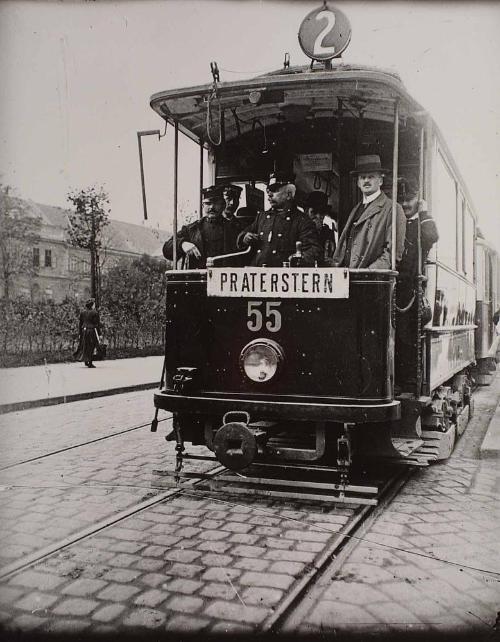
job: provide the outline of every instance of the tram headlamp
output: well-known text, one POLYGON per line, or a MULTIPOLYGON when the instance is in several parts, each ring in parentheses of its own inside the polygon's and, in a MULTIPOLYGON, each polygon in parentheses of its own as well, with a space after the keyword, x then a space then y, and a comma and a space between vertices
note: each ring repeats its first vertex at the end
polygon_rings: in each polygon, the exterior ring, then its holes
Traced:
POLYGON ((284 354, 282 349, 276 342, 269 339, 256 339, 245 346, 241 352, 240 357, 240 366, 242 370, 249 379, 255 382, 262 383, 266 382, 273 378, 279 370, 284 358, 284 354))

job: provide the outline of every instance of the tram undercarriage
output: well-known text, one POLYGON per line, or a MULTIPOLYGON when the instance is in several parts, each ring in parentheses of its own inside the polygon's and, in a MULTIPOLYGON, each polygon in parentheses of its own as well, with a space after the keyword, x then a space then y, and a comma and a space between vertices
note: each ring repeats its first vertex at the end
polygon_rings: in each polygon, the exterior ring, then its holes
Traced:
MULTIPOLYGON (((248 411, 231 410, 222 415, 206 415, 174 411, 173 431, 166 437, 167 441, 175 442, 176 466, 174 471, 155 471, 159 477, 170 477, 179 485, 182 479, 194 476, 207 479, 205 475, 197 476, 183 471, 184 460, 204 458, 218 461, 230 472, 210 481, 210 488, 257 495, 315 499, 322 501, 375 503, 379 487, 374 479, 381 470, 401 466, 426 466, 433 462, 446 459, 451 455, 457 439, 463 432, 473 413, 472 382, 467 370, 454 376, 448 385, 441 386, 434 391, 433 396, 416 398, 410 394, 402 394, 397 400, 401 407, 401 418, 379 422, 275 420, 252 417, 248 411), (214 454, 210 456, 191 455, 186 449, 186 443, 205 446, 214 454)), ((165 402, 162 393, 156 393, 156 406, 161 407, 165 402)))

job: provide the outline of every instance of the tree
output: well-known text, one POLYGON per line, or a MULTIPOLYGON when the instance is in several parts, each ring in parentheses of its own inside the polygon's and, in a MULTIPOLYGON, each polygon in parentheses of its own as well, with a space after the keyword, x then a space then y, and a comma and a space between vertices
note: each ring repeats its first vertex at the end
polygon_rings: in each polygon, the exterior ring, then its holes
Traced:
POLYGON ((30 214, 25 202, 11 195, 11 187, 0 184, 0 272, 4 285, 4 297, 9 300, 14 277, 22 275, 32 278, 37 272, 33 252, 33 246, 38 244, 40 237, 41 219, 30 214))
POLYGON ((69 192, 67 198, 76 210, 69 215, 69 222, 68 233, 70 241, 74 246, 89 250, 90 255, 91 273, 91 292, 98 308, 100 300, 99 283, 99 252, 102 246, 104 227, 109 224, 109 208, 105 207, 109 204, 109 197, 102 187, 91 186, 86 188, 69 192))
POLYGON ((157 259, 145 255, 131 262, 123 259, 115 266, 106 271, 103 281, 102 294, 104 323, 108 337, 116 344, 140 347, 147 345, 156 345, 162 341, 165 312, 165 262, 161 259, 157 259))

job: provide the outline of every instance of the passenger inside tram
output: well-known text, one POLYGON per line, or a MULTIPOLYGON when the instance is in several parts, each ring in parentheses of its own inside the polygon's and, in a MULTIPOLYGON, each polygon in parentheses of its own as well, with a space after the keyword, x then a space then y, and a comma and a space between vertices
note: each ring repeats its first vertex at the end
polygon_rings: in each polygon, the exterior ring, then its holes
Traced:
POLYGON ((237 246, 241 249, 251 247, 253 251, 249 264, 255 266, 280 267, 289 262, 295 253, 295 265, 313 266, 321 260, 321 247, 318 233, 314 224, 295 203, 296 188, 294 175, 287 172, 272 172, 269 178, 266 192, 271 208, 263 212, 258 213, 253 223, 240 233, 237 246), (296 243, 300 243, 299 250, 296 243))
POLYGON ((331 215, 331 210, 328 204, 328 197, 326 193, 321 191, 312 191, 305 199, 304 207, 306 215, 313 221, 319 234, 322 251, 321 264, 328 263, 332 258, 336 248, 336 234, 337 228, 335 219, 331 215))
MULTIPOLYGON (((387 169, 382 168, 380 157, 374 154, 356 157, 355 169, 350 174, 357 177, 357 185, 362 195, 362 199, 351 211, 341 235, 331 264, 340 267, 378 269, 391 269, 392 261, 392 202, 381 189, 387 169)), ((396 264, 401 260, 404 247, 406 220, 402 207, 398 203, 396 215, 396 264)))
MULTIPOLYGON (((236 252, 236 241, 239 228, 234 216, 229 219, 223 216, 225 202, 222 188, 218 186, 210 186, 202 190, 202 206, 203 214, 202 218, 182 227, 178 232, 176 242, 177 256, 181 261, 181 269, 206 268, 207 258, 236 252)), ((163 254, 168 260, 173 260, 173 250, 174 240, 172 236, 163 246, 163 254)))

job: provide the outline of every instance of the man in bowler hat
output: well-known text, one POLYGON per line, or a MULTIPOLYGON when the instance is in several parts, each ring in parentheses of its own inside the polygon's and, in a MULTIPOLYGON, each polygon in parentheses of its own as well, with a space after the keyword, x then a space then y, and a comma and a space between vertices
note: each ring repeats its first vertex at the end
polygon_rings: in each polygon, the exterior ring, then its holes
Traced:
MULTIPOLYGON (((332 260, 334 266, 354 268, 391 269, 392 227, 392 202, 381 190, 384 174, 388 171, 382 168, 379 155, 366 155, 357 157, 355 169, 350 173, 357 176, 357 184, 362 194, 362 201, 354 207, 349 216, 345 227, 339 239, 338 245, 332 260)), ((400 261, 403 253, 406 224, 406 220, 402 207, 397 203, 396 220, 396 262, 400 261)))
MULTIPOLYGON (((177 255, 182 258, 183 267, 193 269, 206 267, 207 258, 235 252, 238 228, 234 221, 226 219, 222 214, 225 204, 222 188, 218 186, 210 186, 202 190, 202 203, 203 217, 193 223, 183 226, 177 235, 177 255)), ((163 255, 171 261, 173 257, 173 237, 163 245, 163 255)))
POLYGON ((254 221, 238 236, 238 244, 241 248, 252 246, 255 252, 250 265, 255 266, 281 267, 296 250, 296 242, 300 241, 302 245, 302 266, 314 266, 315 262, 321 260, 321 249, 317 231, 311 220, 294 205, 295 193, 294 176, 285 172, 276 172, 270 175, 266 191, 271 208, 265 212, 258 213, 254 221))

